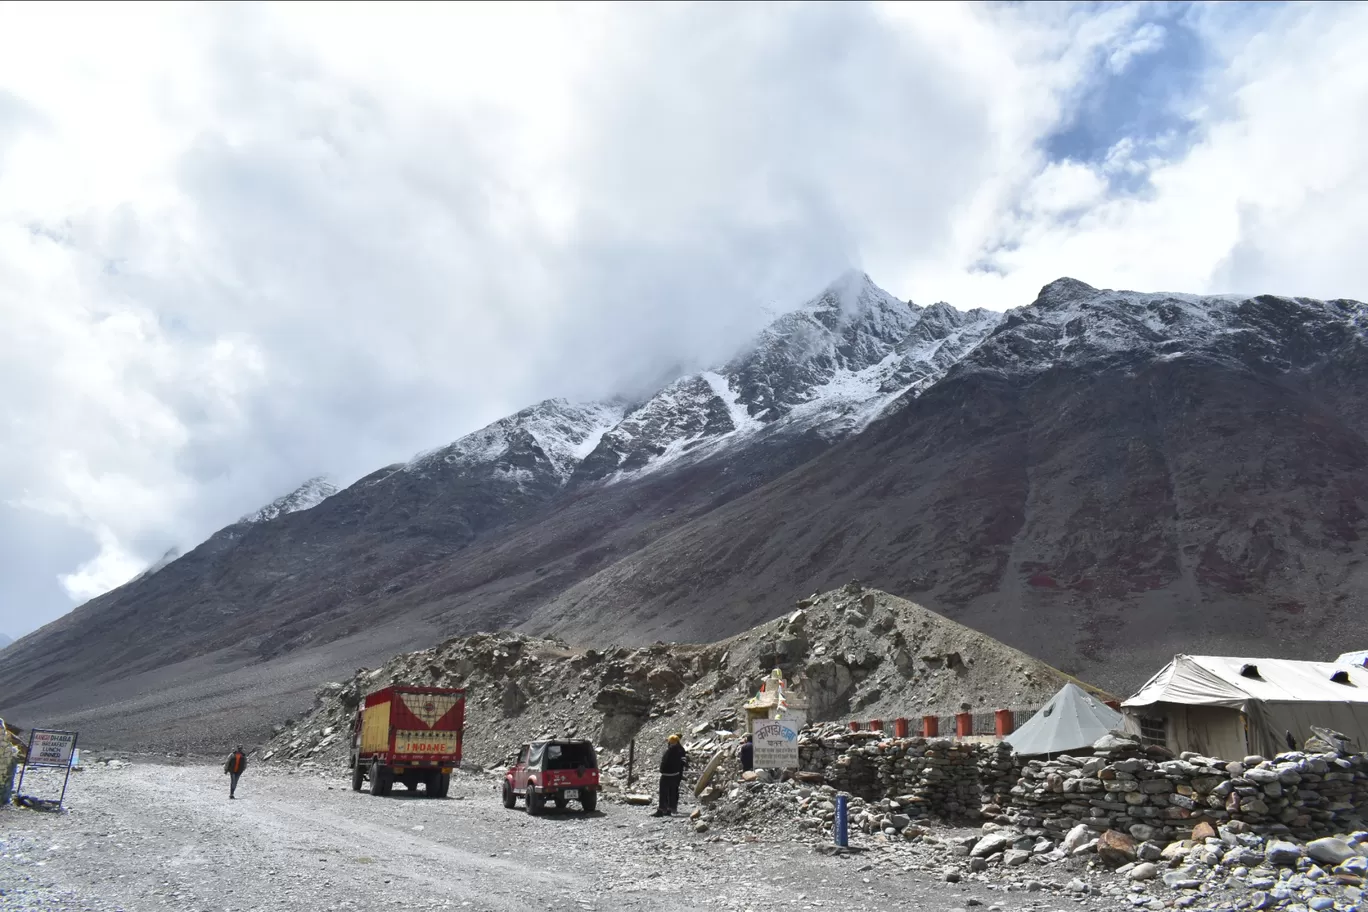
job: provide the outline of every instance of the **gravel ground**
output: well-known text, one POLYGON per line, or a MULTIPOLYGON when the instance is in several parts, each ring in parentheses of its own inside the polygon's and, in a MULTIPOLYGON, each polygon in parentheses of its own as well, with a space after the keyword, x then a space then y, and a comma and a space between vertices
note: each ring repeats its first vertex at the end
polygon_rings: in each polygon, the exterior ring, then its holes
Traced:
POLYGON ((227 799, 227 778, 216 763, 178 765, 141 761, 116 769, 93 764, 73 776, 65 814, 0 808, 0 909, 108 912, 226 912, 398 908, 497 910, 701 910, 886 909, 1052 909, 1070 902, 1061 896, 995 892, 980 884, 948 884, 929 873, 870 863, 872 854, 827 858, 801 842, 696 832, 686 816, 655 820, 648 809, 610 805, 589 817, 574 811, 537 818, 501 807, 493 778, 466 773, 453 780, 449 799, 381 798, 351 792, 344 778, 255 766, 247 770, 234 801, 227 799))

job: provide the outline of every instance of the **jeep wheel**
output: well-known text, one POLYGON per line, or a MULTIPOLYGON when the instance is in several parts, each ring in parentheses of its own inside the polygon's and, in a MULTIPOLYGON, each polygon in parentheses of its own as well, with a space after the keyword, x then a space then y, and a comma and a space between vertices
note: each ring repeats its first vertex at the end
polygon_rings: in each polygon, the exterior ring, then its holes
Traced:
POLYGON ((353 766, 351 784, 353 790, 358 792, 362 790, 365 773, 365 768, 360 764, 359 759, 353 762, 353 766))
POLYGON ((513 809, 516 805, 517 797, 507 779, 503 783, 502 796, 503 806, 508 809, 513 809))
POLYGON ((587 814, 595 812, 597 801, 597 792, 592 790, 586 790, 581 793, 581 803, 583 811, 587 814))
POLYGON ((542 814, 544 809, 545 797, 542 795, 534 792, 529 785, 525 798, 527 813, 532 816, 538 816, 542 814))
POLYGON ((567 799, 560 794, 557 794, 554 799, 555 806, 558 812, 564 812, 567 805, 567 799))

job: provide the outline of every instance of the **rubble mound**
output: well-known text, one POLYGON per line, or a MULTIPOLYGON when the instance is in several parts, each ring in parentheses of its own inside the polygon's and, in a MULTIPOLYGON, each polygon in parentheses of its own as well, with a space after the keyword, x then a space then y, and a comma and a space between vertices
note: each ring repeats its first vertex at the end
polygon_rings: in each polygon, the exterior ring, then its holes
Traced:
POLYGON ((590 737, 604 753, 600 762, 610 776, 627 761, 624 750, 635 737, 639 749, 636 769, 649 771, 667 732, 681 732, 697 766, 744 725, 740 708, 770 670, 781 667, 793 692, 808 701, 808 721, 905 717, 1040 706, 1072 678, 990 637, 905 600, 854 583, 800 600, 791 614, 711 644, 666 644, 603 651, 574 648, 561 639, 501 633, 452 638, 430 649, 396 656, 380 668, 359 670, 348 682, 326 684, 317 694, 314 709, 302 720, 285 722, 258 754, 263 760, 345 764, 352 716, 364 695, 392 684, 465 687, 467 695, 465 761, 486 767, 509 763, 520 743, 540 736, 590 737))

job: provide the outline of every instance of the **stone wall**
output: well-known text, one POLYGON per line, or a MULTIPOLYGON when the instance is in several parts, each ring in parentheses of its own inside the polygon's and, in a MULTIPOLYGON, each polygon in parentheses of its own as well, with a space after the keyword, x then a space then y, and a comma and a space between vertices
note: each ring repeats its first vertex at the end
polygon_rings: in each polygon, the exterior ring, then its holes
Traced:
POLYGON ((1137 840, 1171 841, 1188 837, 1195 825, 1203 820, 1216 825, 1237 819, 1262 834, 1290 834, 1304 839, 1362 828, 1368 808, 1368 756, 1358 754, 1287 752, 1272 758, 1248 757, 1232 762, 1186 753, 1175 759, 1122 738, 1101 740, 1093 757, 1064 757, 1049 761, 1034 760, 1026 764, 1008 805, 1002 808, 1001 821, 1052 835, 1061 835, 1081 823, 1099 832, 1111 829, 1126 831, 1137 840))
POLYGON ((1232 762, 1186 753, 1176 758, 1161 748, 1145 748, 1135 741, 1110 735, 1096 744, 1092 755, 1021 762, 1005 744, 974 744, 939 738, 887 738, 877 732, 849 732, 829 728, 805 733, 800 743, 801 776, 825 783, 868 802, 893 799, 903 814, 961 821, 986 820, 1016 826, 1029 835, 1060 838, 1082 824, 1095 831, 1123 830, 1139 841, 1171 841, 1188 838, 1197 823, 1239 821, 1260 834, 1288 834, 1304 839, 1361 829, 1368 814, 1368 755, 1336 752, 1288 752, 1272 758, 1248 757, 1232 762))
POLYGON ((912 817, 931 817, 954 820, 978 820, 985 805, 1007 800, 1019 773, 1007 745, 966 743, 944 738, 889 739, 873 732, 851 732, 810 738, 800 744, 800 759, 804 773, 820 775, 824 782, 867 801, 894 798, 903 812, 912 817))

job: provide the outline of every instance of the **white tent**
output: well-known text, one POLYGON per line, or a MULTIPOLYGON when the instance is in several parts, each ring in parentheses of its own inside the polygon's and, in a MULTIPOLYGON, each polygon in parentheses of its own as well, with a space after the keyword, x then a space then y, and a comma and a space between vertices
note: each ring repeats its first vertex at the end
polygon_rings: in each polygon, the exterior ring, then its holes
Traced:
POLYGON ((1172 749, 1193 751, 1225 759, 1238 759, 1253 752, 1267 757, 1287 749, 1285 733, 1290 731, 1299 744, 1311 736, 1311 725, 1340 731, 1361 748, 1368 744, 1368 669, 1333 663, 1274 659, 1178 655, 1123 705, 1128 729, 1151 741, 1161 740, 1172 749))
POLYGON ((1368 651, 1358 651, 1341 654, 1336 660, 1336 664, 1345 665, 1363 666, 1368 665, 1368 651))
POLYGON ((1004 738, 1017 754, 1026 755, 1053 754, 1090 747, 1106 733, 1123 729, 1123 716, 1070 681, 1047 704, 1018 730, 1004 738))

